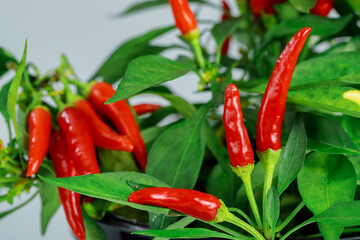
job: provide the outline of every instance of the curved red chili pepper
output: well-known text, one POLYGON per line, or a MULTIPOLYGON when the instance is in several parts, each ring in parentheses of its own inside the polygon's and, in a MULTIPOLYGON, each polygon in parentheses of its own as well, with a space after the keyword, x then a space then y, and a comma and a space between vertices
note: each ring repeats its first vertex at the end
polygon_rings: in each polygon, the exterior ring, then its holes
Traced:
MULTIPOLYGON (((49 149, 49 153, 51 157, 56 175, 56 177, 61 178, 66 177, 70 177, 78 175, 74 165, 74 160, 68 149, 65 137, 63 133, 59 130, 53 132, 50 143, 49 149)), ((68 223, 74 234, 78 239, 82 240, 86 240, 86 234, 82 214, 80 200, 80 194, 71 191, 60 187, 58 189, 61 202, 63 206, 64 210, 68 223)))
MULTIPOLYGON (((223 21, 224 21, 231 18, 230 7, 225 0, 222 0, 223 9, 222 20, 223 21)), ((226 56, 227 55, 230 44, 230 42, 231 36, 230 36, 226 38, 222 46, 221 50, 221 54, 224 56, 226 56)))
POLYGON ((169 0, 169 3, 172 9, 173 15, 175 20, 175 24, 178 29, 180 30, 183 35, 188 34, 188 33, 197 29, 197 21, 195 16, 190 8, 189 4, 187 0, 169 0))
POLYGON ((328 16, 328 15, 333 7, 334 3, 334 0, 317 0, 315 7, 310 10, 310 13, 317 15, 324 16, 324 17, 328 16))
POLYGON ((81 110, 89 123, 91 128, 95 145, 102 148, 122 151, 133 152, 134 146, 132 142, 127 136, 123 136, 116 133, 107 125, 105 124, 97 114, 89 102, 85 100, 79 100, 75 103, 75 107, 81 110))
POLYGON ((135 118, 126 100, 122 100, 114 103, 108 104, 103 104, 116 93, 112 86, 108 83, 104 82, 94 84, 91 89, 88 97, 90 102, 96 111, 99 112, 109 118, 114 124, 116 128, 120 133, 128 136, 133 143, 135 148, 133 152, 136 158, 141 169, 145 170, 147 161, 147 157, 146 148, 138 126, 135 118))
POLYGON ((150 187, 133 192, 128 198, 129 202, 135 203, 143 205, 152 205, 172 209, 177 211, 202 220, 207 221, 211 221, 215 219, 217 215, 218 211, 222 204, 215 196, 201 192, 193 190, 185 189, 179 189, 164 187, 150 187))
POLYGON ((60 114, 57 119, 60 128, 65 135, 67 143, 68 148, 75 160, 75 166, 78 171, 81 175, 92 174, 100 173, 95 153, 93 138, 90 126, 87 119, 83 115, 82 111, 73 107, 66 107, 60 114))
POLYGON ((248 135, 248 133, 245 127, 243 120, 243 116, 240 101, 240 97, 238 89, 235 84, 229 84, 225 91, 225 98, 224 107, 223 122, 225 130, 227 143, 231 166, 235 167, 239 166, 243 167, 249 164, 254 164, 254 155, 248 135))
POLYGON ((29 155, 26 176, 30 176, 36 173, 40 167, 43 160, 46 155, 48 149, 51 133, 51 124, 52 120, 50 112, 46 108, 42 106, 38 106, 33 109, 30 113, 27 120, 29 128, 29 155))
POLYGON ((298 57, 312 29, 308 27, 297 32, 287 45, 281 54, 275 66, 264 94, 258 115, 257 121, 256 144, 258 151, 263 152, 268 149, 277 150, 281 148, 281 134, 283 119, 284 118, 287 94, 298 57))
POLYGON ((151 104, 139 104, 137 105, 132 106, 134 110, 138 116, 143 115, 149 113, 151 113, 163 107, 161 105, 151 104))

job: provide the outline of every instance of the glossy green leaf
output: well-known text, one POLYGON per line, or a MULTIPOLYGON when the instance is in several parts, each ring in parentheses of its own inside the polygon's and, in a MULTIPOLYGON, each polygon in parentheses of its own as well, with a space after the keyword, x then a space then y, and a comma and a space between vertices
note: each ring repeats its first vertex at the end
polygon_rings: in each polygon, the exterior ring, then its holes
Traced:
POLYGON ((128 197, 134 190, 128 185, 127 181, 129 181, 150 186, 161 187, 168 187, 168 185, 148 175, 135 172, 114 172, 110 173, 106 173, 71 177, 67 178, 48 178, 41 176, 39 176, 44 182, 68 189, 75 192, 92 197, 106 200, 128 206, 138 209, 153 212, 160 214, 168 214, 170 210, 151 206, 140 205, 128 202, 128 197))
POLYGON ((278 183, 277 188, 279 192, 279 195, 281 195, 283 191, 287 188, 296 177, 302 167, 306 152, 306 133, 304 123, 302 119, 298 116, 295 121, 289 136, 288 141, 282 153, 279 163, 278 183))
POLYGON ((17 100, 17 96, 22 77, 25 67, 26 58, 27 50, 27 42, 26 40, 24 50, 22 58, 20 64, 19 64, 15 75, 11 83, 8 94, 7 105, 7 110, 10 117, 13 123, 15 131, 16 137, 19 141, 20 138, 17 125, 16 116, 16 111, 15 107, 17 100))
POLYGON ((6 73, 9 69, 8 66, 12 63, 18 64, 17 63, 17 61, 13 55, 14 54, 12 54, 6 50, 2 48, 0 48, 0 77, 6 73))
MULTIPOLYGON (((61 203, 60 202, 59 196, 58 194, 58 190, 56 186, 45 183, 46 182, 39 181, 39 191, 41 199, 42 206, 41 211, 41 231, 42 235, 44 235, 46 231, 48 225, 51 219, 54 215, 58 209, 61 203)), ((38 172, 38 174, 39 174, 46 177, 55 177, 54 173, 45 168, 41 167, 38 172)))
POLYGON ((8 93, 10 88, 11 82, 9 82, 4 85, 3 86, 0 91, 0 112, 3 116, 7 125, 8 125, 8 128, 10 128, 10 117, 7 110, 7 105, 8 93))
POLYGON ((185 188, 192 189, 197 181, 204 154, 205 146, 205 135, 204 122, 206 114, 208 110, 208 106, 204 106, 188 119, 173 126, 167 130, 158 138, 149 152, 146 173, 166 183, 172 187, 179 188, 185 188))
POLYGON ((319 110, 323 110, 333 112, 340 112, 350 116, 352 116, 360 118, 360 114, 359 107, 357 104, 342 97, 343 93, 350 90, 354 90, 354 88, 342 86, 334 86, 330 88, 328 87, 323 87, 300 89, 288 92, 288 100, 296 103, 312 107, 319 110))
POLYGON ((145 143, 146 147, 146 149, 151 149, 151 147, 156 139, 167 129, 172 125, 165 125, 167 126, 160 127, 156 126, 148 128, 145 129, 141 131, 141 134, 145 143))
MULTIPOLYGON (((360 226, 360 201, 353 201, 351 202, 345 202, 336 204, 327 209, 321 213, 312 218, 314 219, 314 220, 319 222, 331 225, 335 225, 351 227, 352 226, 360 226)), ((330 227, 334 227, 336 226, 332 226, 330 227)))
POLYGON ((134 232, 133 234, 135 234, 154 237, 161 237, 175 239, 184 239, 213 238, 219 238, 232 239, 237 240, 238 238, 230 235, 203 228, 186 228, 184 229, 160 230, 150 230, 134 232))
MULTIPOLYGON (((184 217, 178 221, 172 224, 165 229, 167 230, 180 229, 185 227, 187 226, 196 220, 196 219, 189 216, 185 216, 187 217, 184 217)), ((168 240, 168 238, 165 238, 157 237, 152 240, 168 240)))
POLYGON ((85 228, 86 234, 86 240, 106 240, 107 238, 107 237, 103 229, 99 226, 97 222, 88 215, 84 209, 82 209, 82 213, 84 221, 85 228))
POLYGON ((120 83, 113 97, 109 99, 106 103, 112 103, 123 99, 128 98, 137 93, 143 90, 148 88, 177 78, 186 74, 195 68, 194 63, 190 61, 186 62, 180 62, 174 61, 158 55, 149 55, 147 56, 139 57, 131 62, 127 68, 126 72, 123 79, 120 83))
MULTIPOLYGON (((303 167, 298 176, 298 188, 301 196, 306 206, 312 211, 315 216, 319 214, 328 208, 338 203, 350 201, 354 200, 356 185, 356 177, 354 169, 349 160, 344 155, 331 155, 315 152, 306 157, 303 167)), ((325 239, 334 239, 339 238, 343 228, 331 226, 323 223, 319 223, 320 230, 325 239)))
POLYGON ((307 12, 314 7, 317 1, 318 0, 289 0, 290 3, 297 9, 302 12, 307 12))
POLYGON ((276 224, 279 218, 280 214, 280 201, 278 192, 274 186, 272 186, 269 190, 267 195, 267 202, 266 217, 268 222, 270 226, 273 231, 273 236, 275 236, 275 230, 276 224))
POLYGON ((175 27, 171 26, 153 30, 145 34, 132 39, 126 42, 117 48, 102 65, 97 71, 90 79, 101 78, 106 82, 113 83, 122 78, 128 65, 132 60, 141 56, 152 54, 157 54, 168 48, 161 46, 154 46, 150 44, 150 41, 166 33, 175 27))
POLYGON ((212 28, 211 32, 216 42, 218 47, 221 46, 227 37, 234 33, 237 28, 243 23, 245 19, 240 17, 241 18, 232 18, 228 20, 221 22, 217 24, 212 28))

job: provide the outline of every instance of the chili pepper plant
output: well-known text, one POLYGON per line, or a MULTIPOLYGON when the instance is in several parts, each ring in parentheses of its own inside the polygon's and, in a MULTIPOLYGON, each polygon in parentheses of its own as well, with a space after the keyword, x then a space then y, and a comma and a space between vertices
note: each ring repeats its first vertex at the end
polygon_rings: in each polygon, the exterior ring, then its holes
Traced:
POLYGON ((60 65, 44 74, 40 73, 35 63, 26 61, 27 43, 20 61, 4 48, 0 49, 0 75, 6 83, 2 86, 0 110, 9 130, 10 140, 0 143, 0 186, 7 193, 0 196, 0 201, 12 203, 15 197, 34 188, 38 191, 21 205, 0 214, 1 218, 19 209, 40 194, 42 201, 41 225, 43 235, 52 216, 62 203, 70 227, 77 239, 106 239, 106 235, 98 223, 106 215, 124 217, 133 222, 147 224, 150 229, 133 233, 159 239, 198 238, 251 239, 284 239, 297 236, 321 236, 326 240, 338 239, 345 236, 358 236, 360 232, 360 81, 360 5, 358 1, 310 0, 303 1, 245 0, 202 1, 188 0, 154 0, 135 3, 121 12, 121 18, 158 8, 171 12, 174 18, 164 20, 165 26, 153 29, 124 43, 111 54, 90 79, 80 79, 65 55, 61 56, 60 65), (190 102, 163 83, 188 75, 198 84, 197 92, 209 92, 212 97, 201 102, 190 102), (144 103, 132 107, 127 100, 140 95, 155 96, 165 99, 168 105, 144 103), (180 37, 166 46, 151 41, 171 31, 180 37), (203 8, 215 8, 219 16, 198 17, 203 8), (171 59, 163 55, 169 49, 178 54, 171 59), (8 70, 16 73, 12 79, 6 79, 8 70))

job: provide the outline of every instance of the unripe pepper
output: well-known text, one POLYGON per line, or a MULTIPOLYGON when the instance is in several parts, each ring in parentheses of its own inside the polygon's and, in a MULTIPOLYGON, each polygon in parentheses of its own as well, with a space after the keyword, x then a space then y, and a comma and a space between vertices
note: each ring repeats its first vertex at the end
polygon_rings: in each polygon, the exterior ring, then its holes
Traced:
POLYGON ((26 176, 30 176, 36 173, 40 167, 41 164, 47 152, 50 140, 51 132, 51 124, 52 120, 51 115, 49 111, 46 107, 40 106, 36 106, 30 113, 27 120, 29 129, 29 155, 26 176))
POLYGON ((212 195, 193 190, 185 189, 179 189, 164 187, 149 187, 151 188, 146 188, 136 191, 129 195, 128 200, 130 202, 139 204, 144 205, 152 205, 172 209, 177 211, 202 220, 207 221, 213 221, 217 219, 218 215, 218 210, 223 206, 222 202, 212 195))
POLYGON ((59 115, 57 120, 60 128, 65 135, 68 148, 70 152, 75 160, 75 164, 76 168, 81 175, 93 174, 100 173, 95 153, 93 138, 90 126, 83 114, 82 111, 73 107, 66 107, 59 115))
POLYGON ((109 99, 115 94, 115 90, 113 88, 109 83, 103 82, 99 82, 91 86, 89 93, 88 98, 90 102, 96 111, 104 115, 110 119, 114 124, 117 130, 122 134, 127 135, 134 144, 134 148, 133 152, 141 169, 145 171, 147 160, 147 154, 145 145, 138 126, 135 118, 126 100, 122 100, 114 103, 108 104, 104 103, 109 99))
MULTIPOLYGON (((222 0, 223 10, 222 19, 220 20, 224 21, 231 18, 230 8, 226 1, 224 0, 222 0)), ((227 55, 230 44, 230 42, 231 36, 230 36, 226 38, 222 46, 221 50, 221 54, 224 56, 226 56, 227 55)))
POLYGON ((334 0, 317 0, 317 2, 315 6, 310 11, 310 13, 317 15, 324 16, 324 17, 328 16, 328 15, 333 7, 334 3, 334 0))
MULTIPOLYGON (((74 160, 67 147, 65 136, 60 130, 57 130, 52 133, 49 149, 49 153, 51 157, 54 167, 55 173, 57 178, 70 177, 78 175, 77 171, 74 164, 74 160)), ((82 214, 80 200, 80 194, 63 188, 58 187, 59 194, 60 200, 63 206, 64 210, 68 223, 74 234, 79 240, 86 240, 86 234, 82 214)))
POLYGON ((75 107, 81 110, 89 123, 91 128, 94 141, 95 145, 99 147, 107 149, 123 151, 132 152, 134 148, 134 146, 132 142, 127 136, 123 136, 116 133, 105 123, 101 119, 97 114, 89 102, 85 100, 81 99, 75 102, 75 107))
POLYGON ((169 0, 169 3, 172 9, 176 27, 180 30, 183 35, 194 34, 198 35, 197 21, 195 16, 191 10, 189 5, 188 0, 169 0))
POLYGON ((257 119, 256 142, 257 150, 260 152, 264 152, 270 149, 276 151, 281 149, 281 134, 283 119, 284 118, 287 94, 298 57, 311 31, 311 27, 306 27, 297 32, 287 45, 277 61, 263 97, 257 119))
POLYGON ((149 113, 151 113, 161 108, 162 107, 161 105, 151 104, 137 104, 139 105, 134 105, 133 108, 136 113, 138 116, 143 115, 149 113))

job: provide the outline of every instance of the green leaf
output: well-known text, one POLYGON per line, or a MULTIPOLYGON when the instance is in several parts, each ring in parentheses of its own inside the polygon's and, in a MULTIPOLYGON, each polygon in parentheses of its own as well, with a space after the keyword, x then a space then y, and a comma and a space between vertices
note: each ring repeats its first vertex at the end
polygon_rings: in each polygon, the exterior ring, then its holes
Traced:
POLYGON ((10 118, 9 114, 7 110, 7 103, 8 95, 11 83, 12 82, 9 82, 5 84, 0 91, 0 112, 3 116, 7 125, 8 125, 8 129, 10 126, 10 118))
POLYGON ((1 219, 16 211, 29 203, 37 196, 38 192, 35 193, 35 194, 26 201, 20 205, 14 208, 7 211, 3 212, 0 213, 0 219, 1 219))
POLYGON ((171 106, 167 106, 159 109, 152 113, 149 117, 145 118, 139 118, 139 122, 140 129, 143 129, 155 126, 161 121, 168 116, 176 112, 175 108, 171 106))
POLYGON ((133 234, 135 234, 154 237, 161 237, 175 239, 185 239, 212 238, 219 238, 232 239, 237 240, 238 238, 227 234, 221 233, 207 229, 203 228, 186 228, 184 229, 160 230, 150 230, 134 232, 133 234))
POLYGON ((27 50, 27 41, 26 39, 23 55, 20 64, 19 64, 15 75, 11 83, 8 94, 7 105, 7 110, 10 117, 13 123, 15 131, 16 137, 19 141, 19 135, 16 118, 16 112, 15 107, 17 100, 17 95, 20 84, 25 67, 26 58, 27 50))
POLYGON ((290 0, 290 3, 297 9, 302 12, 307 12, 314 7, 317 1, 318 0, 290 0))
POLYGON ((232 18, 228 20, 221 22, 217 24, 212 28, 211 32, 216 42, 218 47, 220 47, 223 43, 227 37, 234 33, 237 28, 243 23, 245 19, 241 17, 237 18, 232 18))
MULTIPOLYGON (((332 206, 321 213, 312 218, 314 219, 314 220, 319 222, 331 225, 336 225, 349 227, 354 226, 359 226, 360 224, 360 201, 353 201, 351 202, 347 202, 335 204, 336 205, 332 206)), ((332 226, 330 227, 334 227, 336 226, 332 226)))
POLYGON ((332 47, 325 51, 316 56, 321 56, 330 55, 338 53, 353 52, 355 52, 360 51, 360 35, 359 35, 349 38, 351 39, 347 42, 338 43, 332 47))
MULTIPOLYGON (((46 182, 39 181, 39 191, 41 199, 42 206, 41 213, 41 231, 42 235, 44 235, 46 231, 49 222, 56 212, 60 205, 60 201, 58 193, 58 190, 56 186, 45 183, 46 182)), ((47 169, 43 167, 41 167, 37 173, 41 175, 49 178, 51 177, 55 177, 55 174, 47 169)))
POLYGON ((234 192, 235 190, 233 186, 234 186, 234 174, 227 174, 222 168, 220 164, 217 164, 212 170, 208 176, 207 177, 206 192, 215 196, 219 199, 221 199, 228 206, 232 206, 233 204, 234 192))
POLYGON ((127 181, 135 182, 135 183, 158 187, 168 187, 168 185, 148 175, 135 172, 113 172, 111 173, 107 173, 87 175, 64 178, 48 178, 41 176, 39 176, 44 182, 68 189, 75 192, 92 197, 106 200, 128 206, 138 209, 153 212, 160 214, 168 214, 170 210, 162 208, 150 206, 140 205, 128 202, 128 197, 134 190, 128 185, 127 181))
POLYGON ((6 73, 9 69, 8 66, 12 63, 18 64, 17 63, 17 61, 13 55, 14 54, 12 54, 6 50, 2 48, 0 48, 0 77, 6 73))
POLYGON ((279 192, 279 195, 281 195, 283 191, 287 189, 287 188, 297 176, 302 167, 306 152, 306 133, 304 123, 300 116, 296 117, 296 118, 288 139, 287 143, 280 159, 279 165, 278 182, 277 188, 279 192))
POLYGON ((288 92, 288 99, 289 101, 304 105, 309 106, 322 111, 339 112, 343 113, 347 115, 356 117, 360 118, 360 114, 359 107, 357 104, 342 97, 344 92, 351 90, 354 90, 354 88, 342 86, 335 86, 330 88, 328 87, 323 87, 300 89, 288 92))
MULTIPOLYGON (((307 156, 303 167, 298 176, 298 188, 301 196, 305 204, 316 216, 328 208, 338 203, 350 201, 354 200, 356 185, 356 177, 354 169, 349 160, 344 155, 328 155, 321 153, 315 152, 307 156)), ((331 226, 323 223, 319 223, 320 230, 325 239, 335 239, 339 238, 343 228, 331 226)))
POLYGON ((360 2, 357 0, 346 0, 348 3, 355 11, 360 12, 360 2))
POLYGON ((85 228, 86 234, 86 240, 104 240, 108 239, 103 229, 98 225, 96 221, 89 216, 86 212, 84 208, 82 208, 82 213, 84 221, 85 228))
MULTIPOLYGON (((170 225, 166 228, 166 230, 170 230, 183 228, 187 226, 196 220, 196 219, 189 216, 185 216, 187 217, 184 217, 178 221, 170 225)), ((168 240, 168 238, 165 238, 157 237, 152 240, 168 240)))
POLYGON ((160 127, 156 126, 148 128, 145 129, 141 131, 141 136, 142 136, 146 146, 146 149, 151 149, 152 146, 155 140, 167 129, 172 125, 165 125, 167 126, 160 127))
POLYGON ((279 218, 280 214, 280 202, 279 195, 275 187, 273 186, 268 190, 267 202, 266 217, 269 224, 272 230, 273 234, 274 237, 275 235, 275 230, 276 224, 279 218))
POLYGON ((341 123, 344 129, 352 140, 355 141, 353 142, 359 146, 360 146, 360 127, 359 129, 360 123, 360 118, 357 118, 348 116, 344 116, 342 117, 342 121, 341 123))
POLYGON ((281 22, 273 27, 266 33, 265 38, 265 43, 270 42, 278 38, 288 36, 292 36, 301 29, 307 27, 312 27, 312 35, 317 35, 323 37, 331 36, 339 32, 349 24, 353 17, 353 15, 349 14, 342 17, 336 19, 332 18, 325 18, 320 16, 312 15, 306 15, 297 17, 292 19, 288 19, 281 22))
POLYGON ((154 39, 175 28, 172 26, 153 30, 145 34, 132 39, 119 46, 103 64, 91 78, 90 80, 97 78, 102 78, 105 82, 113 83, 120 79, 124 74, 127 66, 132 60, 141 56, 152 54, 158 54, 168 48, 161 46, 152 46, 149 42, 154 39))
POLYGON ((140 57, 131 62, 127 68, 124 78, 120 83, 113 97, 109 99, 106 103, 112 103, 123 99, 128 98, 137 93, 143 90, 148 88, 177 78, 186 74, 195 68, 195 64, 191 61, 185 62, 180 62, 174 61, 158 55, 150 55, 146 56, 140 57))
POLYGON ((208 105, 198 110, 195 114, 185 121, 177 124, 167 130, 158 138, 149 152, 146 173, 168 184, 172 187, 179 188, 185 188, 192 189, 197 181, 204 154, 205 144, 205 135, 204 122, 206 114, 208 110, 208 105))

